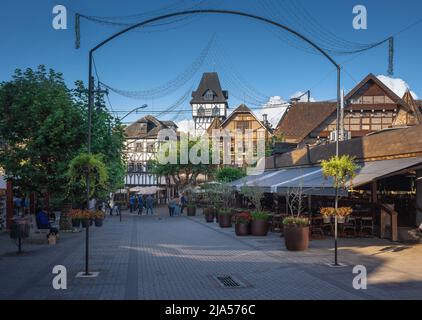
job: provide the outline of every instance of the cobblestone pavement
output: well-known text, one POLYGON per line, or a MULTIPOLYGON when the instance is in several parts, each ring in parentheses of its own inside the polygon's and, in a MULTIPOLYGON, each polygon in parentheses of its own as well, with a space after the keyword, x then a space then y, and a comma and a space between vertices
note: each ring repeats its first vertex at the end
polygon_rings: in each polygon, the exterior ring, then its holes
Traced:
POLYGON ((160 220, 157 216, 141 216, 125 214, 121 223, 118 217, 108 217, 102 228, 91 228, 90 246, 91 252, 91 270, 101 272, 97 278, 87 279, 75 278, 76 274, 84 269, 85 232, 62 234, 56 246, 24 244, 24 254, 16 256, 16 247, 6 234, 0 235, 0 299, 203 299, 417 299, 422 299, 422 246, 406 246, 376 239, 340 239, 340 261, 348 265, 344 268, 334 269, 326 265, 333 260, 332 239, 312 241, 309 250, 305 252, 286 252, 282 238, 277 234, 271 234, 267 237, 235 237, 233 229, 220 229, 215 223, 207 224, 202 217, 168 217, 161 208, 164 218, 160 220), (68 272, 68 290, 54 290, 52 286, 53 275, 52 270, 55 265, 64 265, 68 272), (354 290, 352 284, 354 276, 352 272, 354 265, 365 265, 368 271, 368 290, 354 290), (218 283, 216 276, 230 276, 243 285, 242 288, 225 288, 218 283))

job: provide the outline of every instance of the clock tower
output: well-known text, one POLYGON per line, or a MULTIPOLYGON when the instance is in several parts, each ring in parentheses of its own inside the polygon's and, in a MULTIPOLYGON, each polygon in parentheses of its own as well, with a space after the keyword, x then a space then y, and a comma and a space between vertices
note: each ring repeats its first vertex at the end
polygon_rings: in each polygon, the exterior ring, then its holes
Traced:
POLYGON ((192 99, 190 103, 192 107, 192 114, 195 124, 195 135, 200 136, 204 134, 214 119, 217 118, 222 121, 226 119, 228 106, 228 91, 222 90, 217 72, 213 72, 211 73, 204 73, 197 90, 192 93, 192 99))

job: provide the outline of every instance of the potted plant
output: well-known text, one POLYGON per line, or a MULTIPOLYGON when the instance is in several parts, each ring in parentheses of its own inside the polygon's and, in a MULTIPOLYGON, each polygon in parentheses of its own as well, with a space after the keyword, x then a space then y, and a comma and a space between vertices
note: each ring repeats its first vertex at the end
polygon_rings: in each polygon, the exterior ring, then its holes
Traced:
MULTIPOLYGON (((335 189, 335 206, 336 212, 334 226, 335 224, 334 233, 334 262, 332 265, 336 267, 340 265, 338 262, 338 221, 339 213, 338 209, 339 195, 339 189, 345 189, 345 190, 353 185, 353 180, 359 167, 355 162, 354 156, 346 155, 342 156, 337 156, 333 157, 328 160, 324 160, 321 162, 322 172, 325 179, 332 178, 332 184, 335 189)), ((345 212, 339 211, 343 214, 345 212)))
POLYGON ((211 207, 205 207, 203 211, 205 219, 207 223, 212 223, 214 220, 214 209, 211 207))
POLYGON ((73 209, 69 211, 68 215, 71 219, 72 223, 72 227, 75 228, 79 228, 81 224, 80 211, 82 211, 77 209, 73 209))
POLYGON ((218 213, 219 217, 219 224, 221 228, 228 228, 232 227, 232 218, 231 209, 220 209, 218 213))
POLYGON ((309 248, 309 219, 302 216, 302 212, 304 208, 304 197, 302 183, 300 183, 298 187, 292 188, 288 190, 286 198, 290 216, 285 218, 283 221, 283 228, 284 232, 285 244, 287 250, 296 251, 303 251, 309 248))
POLYGON ((320 214, 321 214, 323 218, 323 221, 326 225, 327 224, 331 223, 331 219, 335 214, 335 208, 331 207, 324 207, 320 209, 320 214))
POLYGON ((187 206, 187 215, 190 216, 195 216, 196 214, 196 205, 193 203, 188 203, 187 206))
POLYGON ((308 249, 309 245, 309 219, 307 218, 292 216, 287 217, 283 220, 284 230, 285 245, 287 250, 294 251, 303 251, 308 249))
POLYGON ((97 227, 101 227, 103 225, 103 221, 105 217, 105 216, 104 212, 100 211, 98 211, 94 213, 94 218, 95 226, 97 227))
POLYGON ((338 223, 345 223, 347 217, 351 215, 353 211, 354 210, 350 207, 340 207, 336 210, 336 214, 338 218, 338 223))
POLYGON ((268 220, 269 216, 268 213, 261 211, 255 211, 251 213, 252 220, 251 221, 251 234, 254 236, 266 236, 268 233, 269 228, 268 224, 268 220))
POLYGON ((241 189, 241 194, 245 196, 254 206, 256 210, 251 214, 252 218, 251 223, 251 231, 252 235, 257 236, 266 236, 268 233, 268 219, 269 215, 262 210, 262 204, 261 202, 264 196, 264 194, 258 186, 253 186, 253 187, 244 185, 241 189))
POLYGON ((252 219, 251 213, 247 212, 240 212, 242 213, 238 213, 233 216, 233 220, 235 224, 235 232, 237 236, 246 236, 250 234, 250 223, 252 219))
POLYGON ((80 217, 82 225, 82 228, 86 228, 88 225, 89 223, 89 226, 92 226, 93 222, 93 216, 91 212, 92 211, 86 210, 81 210, 80 217))

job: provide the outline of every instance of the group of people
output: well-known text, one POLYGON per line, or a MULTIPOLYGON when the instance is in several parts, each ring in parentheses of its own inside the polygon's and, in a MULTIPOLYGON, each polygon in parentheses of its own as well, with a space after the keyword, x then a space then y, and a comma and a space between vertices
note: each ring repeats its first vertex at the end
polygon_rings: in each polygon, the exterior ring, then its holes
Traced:
POLYGON ((187 205, 188 201, 187 197, 184 195, 180 196, 182 197, 177 197, 170 199, 168 206, 169 211, 169 215, 172 217, 173 216, 177 216, 183 214, 184 209, 187 205))
POLYGON ((138 215, 142 215, 145 207, 146 211, 146 215, 151 214, 149 215, 153 215, 154 198, 152 195, 148 195, 145 199, 141 194, 136 197, 132 194, 129 199, 130 211, 130 213, 133 213, 137 208, 138 215))

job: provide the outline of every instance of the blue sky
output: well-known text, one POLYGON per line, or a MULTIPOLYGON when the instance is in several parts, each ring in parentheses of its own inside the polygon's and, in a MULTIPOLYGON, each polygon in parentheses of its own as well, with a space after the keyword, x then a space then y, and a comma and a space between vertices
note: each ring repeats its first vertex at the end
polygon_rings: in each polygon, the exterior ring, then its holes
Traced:
MULTIPOLYGON (((95 59, 101 81, 115 88, 126 90, 150 90, 178 77, 198 56, 214 34, 217 43, 210 51, 217 52, 220 60, 213 59, 211 54, 193 77, 173 93, 159 98, 140 100, 134 100, 111 93, 109 97, 114 111, 125 110, 147 103, 148 111, 163 110, 174 103, 191 87, 197 86, 201 73, 207 71, 234 74, 226 61, 231 60, 236 71, 249 85, 245 92, 260 91, 261 96, 280 96, 287 101, 296 92, 311 89, 313 98, 320 100, 335 98, 335 73, 332 66, 324 57, 296 48, 301 43, 292 40, 286 33, 280 34, 264 24, 240 17, 217 15, 201 15, 169 25, 126 34, 96 52, 95 59)), ((81 47, 78 51, 74 47, 74 11, 87 15, 115 17, 146 13, 144 17, 151 17, 159 13, 191 8, 194 4, 202 8, 230 9, 254 13, 265 17, 284 12, 290 21, 277 14, 277 19, 306 33, 317 30, 308 20, 295 19, 295 15, 304 17, 303 7, 321 25, 336 35, 351 42, 362 43, 373 43, 385 38, 422 18, 422 3, 416 0, 389 1, 371 0, 362 1, 336 0, 311 1, 301 0, 301 6, 278 0, 180 0, 141 1, 128 0, 112 1, 90 0, 39 0, 3 0, 0 5, 0 36, 2 40, 2 52, 0 62, 0 81, 8 80, 16 68, 34 67, 43 64, 63 73, 67 83, 72 86, 74 81, 80 79, 86 81, 89 49, 108 36, 118 31, 123 27, 101 25, 82 20, 81 47), (52 26, 52 7, 57 4, 64 4, 68 10, 68 30, 54 30, 52 26), (368 8, 368 30, 358 30, 352 29, 352 8, 359 3, 368 8)), ((422 29, 421 23, 395 37, 395 77, 404 79, 416 94, 422 97, 422 90, 420 53, 422 49, 422 43, 419 39, 422 29)), ((387 74, 387 44, 359 55, 334 57, 344 68, 342 86, 348 91, 368 73, 387 74)), ((231 79, 221 77, 222 86, 232 91, 230 103, 232 109, 242 102, 249 103, 244 90, 236 88, 231 79)), ((169 112, 161 118, 180 120, 191 116, 183 111, 178 114, 169 112)), ((185 101, 177 110, 189 110, 189 102, 185 101)), ((139 113, 125 119, 130 121, 140 117, 139 113)), ((327 33, 319 33, 319 37, 328 37, 327 33)))

